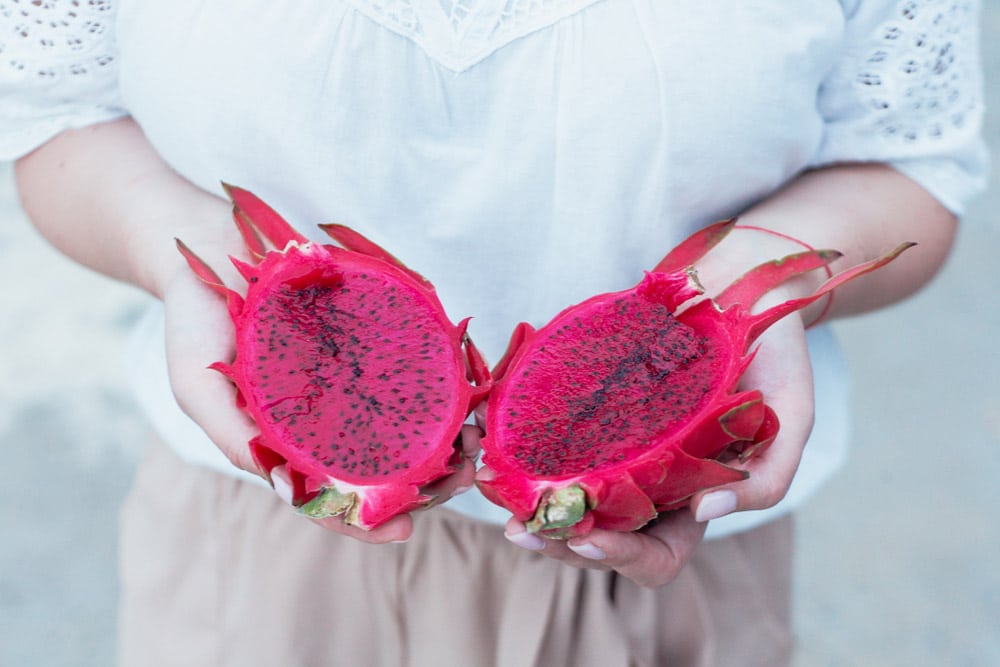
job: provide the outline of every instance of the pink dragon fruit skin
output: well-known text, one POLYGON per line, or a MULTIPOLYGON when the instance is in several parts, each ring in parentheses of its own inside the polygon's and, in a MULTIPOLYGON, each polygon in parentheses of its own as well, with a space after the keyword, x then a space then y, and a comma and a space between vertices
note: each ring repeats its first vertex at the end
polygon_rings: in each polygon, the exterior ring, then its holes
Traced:
POLYGON ((586 535, 594 527, 619 531, 636 531, 662 512, 683 507, 698 491, 744 479, 747 473, 726 463, 746 460, 767 448, 778 432, 778 419, 758 390, 740 390, 737 385, 753 357, 753 343, 773 322, 810 304, 849 280, 885 265, 912 244, 903 244, 887 255, 834 276, 808 297, 788 301, 751 315, 751 308, 761 296, 792 276, 824 266, 840 256, 836 251, 814 250, 766 263, 745 274, 713 299, 705 297, 692 265, 734 228, 735 220, 726 220, 699 231, 675 248, 635 288, 599 295, 564 310, 537 331, 523 322, 515 331, 506 354, 494 370, 494 385, 487 403, 483 461, 492 473, 476 482, 484 495, 526 523, 528 530, 559 538, 586 535))
POLYGON ((256 263, 232 260, 247 283, 245 296, 225 286, 217 274, 179 240, 177 245, 198 277, 226 298, 236 334, 236 358, 212 365, 235 383, 237 403, 251 416, 261 432, 248 444, 261 473, 272 482, 290 486, 291 503, 303 513, 316 518, 340 515, 346 523, 370 530, 397 515, 427 506, 435 499, 425 488, 455 471, 462 458, 456 444, 463 421, 491 388, 490 372, 466 333, 467 320, 451 324, 431 284, 378 246, 348 228, 337 225, 320 225, 341 247, 310 242, 251 192, 227 185, 235 220, 256 263), (276 248, 268 251, 258 231, 276 248))

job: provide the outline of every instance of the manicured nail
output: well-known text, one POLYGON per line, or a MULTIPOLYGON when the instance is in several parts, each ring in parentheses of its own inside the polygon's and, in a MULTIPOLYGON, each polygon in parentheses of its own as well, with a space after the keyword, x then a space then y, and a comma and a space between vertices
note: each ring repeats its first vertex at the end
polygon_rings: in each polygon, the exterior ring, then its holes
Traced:
POLYGON ((704 522, 722 517, 731 513, 737 509, 738 500, 735 492, 728 490, 720 490, 709 493, 703 497, 697 508, 695 515, 696 522, 704 522))
POLYGON ((580 545, 568 544, 567 545, 570 549, 577 554, 585 558, 592 560, 602 560, 606 558, 606 555, 602 549, 590 543, 578 544, 580 545))
POLYGON ((472 486, 470 485, 468 486, 462 486, 456 487, 451 495, 452 497, 460 495, 465 493, 471 490, 472 486))
POLYGON ((506 539, 517 546, 532 551, 538 551, 543 549, 545 545, 544 540, 537 535, 527 532, 512 534, 504 533, 506 539))

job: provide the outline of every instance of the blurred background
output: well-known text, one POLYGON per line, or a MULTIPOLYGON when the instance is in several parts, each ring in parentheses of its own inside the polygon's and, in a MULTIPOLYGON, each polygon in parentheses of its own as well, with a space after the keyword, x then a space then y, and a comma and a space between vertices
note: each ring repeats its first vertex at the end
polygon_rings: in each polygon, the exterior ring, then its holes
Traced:
MULTIPOLYGON (((1000 3, 984 2, 984 40, 988 111, 986 134, 996 157, 991 189, 968 211, 953 258, 935 283, 917 297, 876 315, 836 324, 854 376, 855 444, 848 466, 798 516, 795 607, 798 667, 854 665, 1000 666, 1000 349, 1000 302, 992 290, 1000 287, 1000 145, 1000 39, 1000 3)), ((0 163, 0 450, 6 471, 0 484, 0 666, 110 666, 114 661, 116 610, 116 530, 118 506, 128 489, 145 430, 124 386, 120 355, 130 324, 139 316, 143 295, 82 269, 52 251, 29 225, 17 205, 10 165, 0 163)))

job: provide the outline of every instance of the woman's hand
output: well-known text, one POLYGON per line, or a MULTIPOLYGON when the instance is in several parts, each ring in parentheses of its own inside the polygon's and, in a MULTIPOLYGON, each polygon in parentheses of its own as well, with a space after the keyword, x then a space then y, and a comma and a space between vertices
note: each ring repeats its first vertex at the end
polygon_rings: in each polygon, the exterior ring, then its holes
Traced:
POLYGON ((584 538, 574 538, 567 541, 547 539, 526 532, 522 523, 512 519, 506 524, 505 537, 515 544, 575 567, 588 569, 613 570, 642 586, 653 588, 665 585, 674 579, 691 557, 702 538, 706 527, 705 523, 696 521, 688 510, 677 510, 661 515, 655 523, 637 532, 618 532, 596 529, 584 538))
POLYGON ((546 539, 526 532, 523 524, 513 519, 508 522, 505 533, 513 543, 576 567, 613 570, 645 587, 657 587, 669 583, 692 556, 704 533, 707 521, 738 511, 770 508, 782 499, 790 485, 812 426, 813 414, 812 376, 801 317, 792 315, 773 326, 761 339, 756 357, 744 376, 742 385, 762 389, 766 401, 778 414, 781 426, 778 436, 769 448, 744 464, 736 465, 751 473, 748 479, 701 492, 694 497, 690 507, 663 514, 657 521, 637 532, 627 533, 595 529, 587 536, 566 541, 546 539))
MULTIPOLYGON (((512 519, 504 531, 511 542, 576 567, 615 571, 644 587, 660 587, 672 581, 695 552, 709 521, 738 511, 767 509, 778 503, 789 489, 814 421, 812 371, 805 338, 804 317, 811 319, 823 308, 822 301, 804 314, 795 312, 775 324, 755 343, 756 355, 741 380, 740 389, 757 389, 763 392, 765 402, 777 413, 781 429, 772 445, 745 463, 728 463, 749 473, 747 479, 700 492, 691 499, 691 506, 663 514, 653 523, 636 532, 627 533, 596 529, 586 536, 565 541, 549 539, 526 532, 523 523, 512 519)), ((699 279, 708 294, 717 294, 729 283, 760 262, 803 250, 793 241, 755 231, 738 229, 698 265, 699 279)), ((785 300, 811 293, 826 276, 822 270, 796 279, 766 295, 754 309, 755 313, 785 300)))
MULTIPOLYGON (((229 379, 209 367, 213 362, 233 360, 235 353, 235 336, 225 299, 200 281, 187 266, 182 266, 165 284, 162 293, 165 306, 167 359, 171 385, 179 405, 203 430, 236 467, 263 477, 250 452, 248 443, 259 431, 246 413, 236 405, 236 389, 229 379)), ((460 469, 424 491, 441 502, 472 487, 479 450, 479 428, 465 425, 462 434, 463 459, 460 469)), ((410 515, 400 515, 373 529, 367 531, 344 523, 339 516, 311 520, 327 529, 370 543, 400 542, 409 538, 414 530, 410 515)), ((217 270, 228 285, 238 288, 243 282, 225 258, 227 249, 237 256, 240 247, 226 249, 213 245, 192 248, 217 270)), ((290 503, 289 482, 276 470, 272 474, 275 490, 284 501, 290 503)), ((220 199, 220 213, 228 218, 228 207, 220 199)))
MULTIPOLYGON (((694 495, 689 509, 674 511, 639 532, 625 534, 596 530, 586 537, 559 542, 526 533, 521 522, 508 522, 507 535, 515 543, 577 567, 613 569, 644 586, 660 586, 670 581, 690 557, 701 538, 704 522, 733 512, 769 508, 785 497, 813 424, 813 398, 811 369, 806 349, 803 322, 813 322, 819 316, 833 317, 863 312, 898 301, 922 287, 945 261, 955 234, 956 218, 916 183, 885 164, 844 164, 806 172, 741 215, 741 223, 758 229, 737 229, 699 263, 699 277, 708 294, 717 294, 725 285, 758 263, 803 250, 803 245, 840 250, 844 256, 831 266, 834 272, 875 258, 904 241, 918 242, 918 246, 890 265, 838 289, 831 305, 826 298, 774 325, 760 340, 756 357, 744 376, 743 387, 760 389, 782 424, 776 439, 769 448, 742 466, 751 473, 748 479, 694 495)), ((822 271, 791 280, 759 306, 810 293, 826 278, 822 271)))

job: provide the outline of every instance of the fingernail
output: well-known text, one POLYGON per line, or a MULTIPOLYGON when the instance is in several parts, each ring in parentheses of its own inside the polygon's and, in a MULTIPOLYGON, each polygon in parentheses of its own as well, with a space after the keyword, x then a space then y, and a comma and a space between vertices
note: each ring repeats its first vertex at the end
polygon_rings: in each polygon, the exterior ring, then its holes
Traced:
POLYGON ((602 560, 606 558, 605 552, 600 548, 595 545, 587 543, 576 545, 567 543, 567 546, 575 553, 585 558, 592 560, 602 560))
POLYGON ((452 494, 452 497, 460 495, 465 493, 472 489, 472 485, 466 486, 460 486, 455 488, 452 494))
POLYGON ((543 549, 545 545, 544 540, 535 534, 525 532, 513 534, 504 533, 506 539, 517 546, 532 551, 538 551, 543 549))
POLYGON ((713 491, 704 496, 699 504, 695 513, 695 520, 699 522, 704 522, 722 517, 731 513, 737 509, 737 497, 734 491, 728 490, 713 491))

